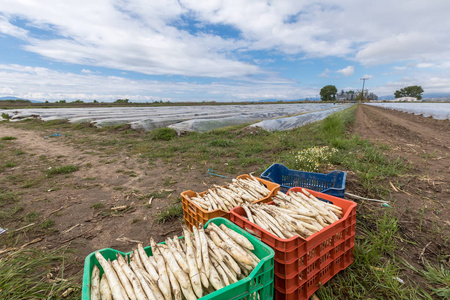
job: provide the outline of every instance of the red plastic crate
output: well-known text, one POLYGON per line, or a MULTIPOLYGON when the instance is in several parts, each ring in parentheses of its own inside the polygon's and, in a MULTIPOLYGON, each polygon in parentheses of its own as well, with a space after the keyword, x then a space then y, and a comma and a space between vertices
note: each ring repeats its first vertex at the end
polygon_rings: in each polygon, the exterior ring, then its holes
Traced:
MULTIPOLYGON (((260 237, 262 241, 275 250, 275 299, 307 299, 322 285, 340 271, 348 267, 354 260, 353 253, 355 237, 356 209, 357 204, 351 201, 307 189, 306 190, 319 199, 331 202, 343 209, 343 215, 341 219, 317 232, 306 239, 296 236, 289 239, 281 239, 245 219, 245 211, 240 207, 233 208, 230 216, 232 222, 244 229, 248 229, 260 237)), ((301 188, 292 188, 288 192, 292 191, 301 192, 301 188)), ((274 205, 273 201, 269 204, 274 205)))
MULTIPOLYGON (((187 227, 192 231, 192 226, 197 226, 201 223, 206 224, 208 220, 219 217, 222 217, 230 220, 230 212, 218 209, 211 211, 207 211, 203 209, 196 204, 189 200, 188 197, 192 197, 197 196, 195 192, 191 190, 181 192, 183 210, 184 220, 187 227)), ((272 198, 280 189, 280 185, 264 179, 256 178, 259 181, 266 186, 266 188, 270 190, 270 194, 267 196, 254 202, 255 204, 260 202, 265 203, 270 202, 272 198)), ((250 176, 246 174, 237 177, 237 179, 241 179, 250 178, 250 176)), ((205 194, 207 191, 202 192, 198 194, 202 195, 205 194)))

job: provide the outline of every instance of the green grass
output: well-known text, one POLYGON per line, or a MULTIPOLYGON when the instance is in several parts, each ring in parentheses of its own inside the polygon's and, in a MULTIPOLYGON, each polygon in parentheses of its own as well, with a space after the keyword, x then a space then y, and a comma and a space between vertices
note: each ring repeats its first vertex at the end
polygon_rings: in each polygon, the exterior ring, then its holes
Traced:
POLYGON ((429 283, 429 287, 436 296, 442 297, 442 299, 450 299, 450 264, 447 262, 443 262, 436 264, 432 264, 426 261, 425 262, 423 269, 421 269, 414 267, 409 263, 407 261, 403 260, 404 265, 412 270, 416 273, 425 278, 429 283))
POLYGON ((413 285, 402 284, 397 278, 408 281, 407 277, 401 270, 401 266, 396 260, 394 252, 397 247, 397 242, 399 226, 396 218, 389 213, 377 218, 372 215, 359 213, 357 223, 357 227, 361 228, 361 233, 356 235, 354 254, 355 260, 346 270, 340 273, 318 290, 317 295, 322 300, 343 299, 422 299, 427 296, 426 292, 417 288, 413 285))
POLYGON ((5 137, 1 137, 0 140, 5 140, 3 141, 10 140, 15 140, 18 138, 11 136, 3 136, 5 137))
POLYGON ((99 202, 100 203, 95 203, 91 205, 91 208, 95 209, 99 209, 104 207, 105 206, 104 204, 99 202))
POLYGON ((167 141, 171 140, 177 137, 177 133, 174 129, 168 128, 157 128, 159 129, 154 129, 150 134, 152 140, 156 140, 167 141))
POLYGON ((30 223, 31 222, 37 219, 39 215, 39 212, 33 211, 29 213, 25 216, 25 220, 30 223))
POLYGON ((47 219, 43 222, 42 222, 41 226, 43 229, 47 229, 51 227, 55 224, 55 221, 51 219, 47 219))
POLYGON ((159 223, 163 223, 179 218, 184 215, 183 214, 183 209, 181 204, 177 203, 169 207, 165 210, 158 214, 156 220, 159 223))
POLYGON ((11 168, 16 166, 19 164, 16 162, 8 162, 4 163, 2 167, 5 168, 11 168))
POLYGON ((19 200, 19 197, 17 193, 15 192, 0 191, 0 207, 5 204, 15 202, 19 200))
POLYGON ((65 299, 80 299, 80 292, 78 286, 71 281, 66 281, 52 282, 46 277, 50 271, 54 277, 65 279, 64 274, 64 262, 68 255, 61 250, 54 251, 33 249, 24 249, 12 253, 0 259, 0 299, 18 300, 29 299, 49 299, 51 300, 62 299, 62 293, 70 288, 74 288, 75 291, 65 299))
POLYGON ((57 167, 46 170, 46 173, 48 176, 52 176, 62 174, 68 174, 79 170, 79 166, 73 165, 64 165, 66 166, 57 167))

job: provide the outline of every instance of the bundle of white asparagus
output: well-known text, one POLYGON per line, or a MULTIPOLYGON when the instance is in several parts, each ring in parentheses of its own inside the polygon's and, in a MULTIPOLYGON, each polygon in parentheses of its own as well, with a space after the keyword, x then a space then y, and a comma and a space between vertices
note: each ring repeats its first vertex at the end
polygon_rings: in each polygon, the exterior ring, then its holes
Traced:
POLYGON ((247 219, 267 231, 282 239, 287 239, 297 235, 306 238, 318 231, 340 219, 342 216, 342 208, 332 204, 319 200, 303 188, 301 192, 289 192, 289 195, 279 192, 274 196, 273 201, 276 205, 260 204, 241 205, 245 211, 247 219))
POLYGON ((180 239, 176 236, 172 239, 166 239, 166 244, 156 244, 154 240, 150 240, 153 256, 148 256, 141 243, 128 258, 117 254, 117 259, 112 261, 106 260, 99 251, 94 254, 105 273, 99 278, 99 268, 95 265, 91 278, 91 300, 112 299, 116 300, 129 299, 136 300, 153 299, 161 300, 178 299, 196 299, 235 282, 249 275, 260 260, 252 251, 254 247, 248 239, 222 224, 218 226, 211 222, 205 231, 200 224, 199 228, 193 227, 194 234, 191 234, 187 228, 183 226, 184 238, 180 239))
POLYGON ((190 200, 202 208, 208 211, 219 209, 226 211, 230 211, 234 207, 247 203, 251 203, 261 199, 269 195, 271 191, 264 186, 261 182, 251 175, 250 178, 244 179, 233 179, 232 182, 223 187, 215 185, 215 189, 210 189, 202 195, 197 193, 195 197, 188 197, 190 200))

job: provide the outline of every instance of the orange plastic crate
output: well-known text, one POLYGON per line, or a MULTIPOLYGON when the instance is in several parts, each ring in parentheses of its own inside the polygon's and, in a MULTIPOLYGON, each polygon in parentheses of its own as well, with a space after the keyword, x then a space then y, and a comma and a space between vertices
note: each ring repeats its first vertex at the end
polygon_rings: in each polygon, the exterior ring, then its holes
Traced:
MULTIPOLYGON (((249 229, 258 236, 275 251, 275 299, 288 299, 307 300, 318 288, 329 280, 340 271, 348 267, 354 260, 353 252, 355 239, 356 209, 357 204, 351 201, 306 189, 317 198, 331 202, 343 209, 343 218, 317 232, 306 239, 296 236, 289 239, 281 239, 245 219, 245 211, 240 207, 234 208, 231 212, 231 221, 244 229, 249 229)), ((302 188, 295 187, 288 190, 299 192, 302 188)))
MULTIPOLYGON (((203 209, 188 199, 188 197, 193 197, 197 195, 193 190, 189 190, 181 193, 183 209, 184 219, 186 225, 191 231, 193 225, 198 226, 200 223, 205 225, 208 220, 218 217, 222 217, 230 220, 230 212, 218 209, 211 211, 207 211, 203 209)), ((267 189, 271 191, 269 195, 265 197, 253 202, 256 203, 265 203, 270 202, 272 198, 280 189, 280 185, 264 179, 256 178, 259 181, 265 185, 267 189)), ((237 179, 241 179, 250 178, 250 176, 246 174, 237 177, 237 179)), ((202 192, 198 194, 202 195, 205 194, 207 191, 202 192)))

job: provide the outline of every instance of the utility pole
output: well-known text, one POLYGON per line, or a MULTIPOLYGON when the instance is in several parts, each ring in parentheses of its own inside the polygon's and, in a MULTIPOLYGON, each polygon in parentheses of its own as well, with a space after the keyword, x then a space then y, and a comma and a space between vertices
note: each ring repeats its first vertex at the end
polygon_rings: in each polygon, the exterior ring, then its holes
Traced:
POLYGON ((363 80, 363 84, 362 89, 360 103, 361 103, 364 97, 364 89, 365 81, 370 79, 367 77, 362 77, 364 78, 360 78, 360 80, 363 80))

